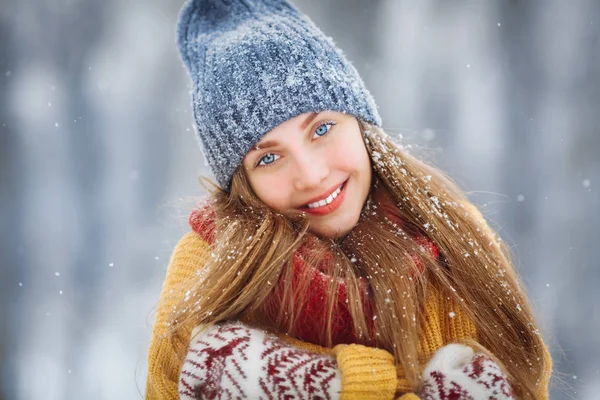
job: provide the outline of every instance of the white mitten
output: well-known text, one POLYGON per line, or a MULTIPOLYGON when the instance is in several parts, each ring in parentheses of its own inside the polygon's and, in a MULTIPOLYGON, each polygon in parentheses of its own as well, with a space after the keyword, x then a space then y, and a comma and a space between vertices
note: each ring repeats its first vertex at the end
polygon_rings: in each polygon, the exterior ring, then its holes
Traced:
POLYGON ((434 355, 423 372, 422 384, 418 396, 423 400, 482 400, 486 399, 503 400, 514 400, 514 396, 510 385, 506 376, 495 362, 483 354, 474 354, 473 349, 468 346, 460 344, 449 344, 439 349, 434 355))
POLYGON ((231 322, 226 324, 210 326, 197 335, 194 332, 180 376, 179 386, 180 400, 248 398, 252 399, 267 398, 320 399, 338 399, 341 391, 341 376, 334 357, 317 354, 289 345, 277 337, 247 326, 239 322, 231 322))

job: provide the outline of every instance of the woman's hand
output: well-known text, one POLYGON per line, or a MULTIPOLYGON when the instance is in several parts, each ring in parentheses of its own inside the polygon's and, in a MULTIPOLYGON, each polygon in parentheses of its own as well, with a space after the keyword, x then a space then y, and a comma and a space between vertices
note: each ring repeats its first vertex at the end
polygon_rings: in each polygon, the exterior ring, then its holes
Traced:
POLYGON ((336 364, 336 360, 331 356, 312 353, 286 343, 277 337, 258 329, 251 328, 239 322, 230 322, 225 324, 213 325, 192 336, 190 346, 180 375, 179 388, 180 398, 189 400, 196 399, 247 398, 339 399, 341 390, 341 376, 336 364))
POLYGON ((468 346, 459 344, 449 344, 439 349, 434 355, 423 372, 423 380, 419 392, 419 397, 423 400, 448 400, 487 399, 504 400, 515 399, 510 385, 506 376, 495 362, 483 354, 474 354, 473 349, 468 346))

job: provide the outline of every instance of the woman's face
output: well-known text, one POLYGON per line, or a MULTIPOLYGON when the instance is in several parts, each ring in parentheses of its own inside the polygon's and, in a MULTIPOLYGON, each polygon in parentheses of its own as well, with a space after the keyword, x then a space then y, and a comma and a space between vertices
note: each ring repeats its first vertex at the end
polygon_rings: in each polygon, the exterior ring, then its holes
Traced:
POLYGON ((370 160, 364 144, 358 122, 354 116, 334 111, 325 111, 318 113, 306 113, 287 120, 266 134, 244 157, 243 166, 252 188, 257 196, 269 207, 282 212, 305 212, 309 218, 311 231, 318 235, 332 238, 336 238, 346 235, 357 223, 370 189, 372 176, 370 160))

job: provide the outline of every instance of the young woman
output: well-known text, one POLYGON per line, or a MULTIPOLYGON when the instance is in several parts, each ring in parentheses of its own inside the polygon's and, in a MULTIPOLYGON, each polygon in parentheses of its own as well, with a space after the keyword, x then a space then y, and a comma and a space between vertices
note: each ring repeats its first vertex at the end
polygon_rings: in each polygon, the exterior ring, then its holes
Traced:
POLYGON ((374 101, 356 71, 330 39, 286 0, 189 0, 182 9, 178 25, 178 46, 193 82, 192 101, 197 134, 217 182, 208 199, 190 215, 191 232, 184 236, 175 248, 162 291, 150 349, 146 398, 385 398, 472 399, 547 398, 551 361, 525 292, 511 262, 509 251, 458 187, 440 171, 412 157, 384 134, 374 101))

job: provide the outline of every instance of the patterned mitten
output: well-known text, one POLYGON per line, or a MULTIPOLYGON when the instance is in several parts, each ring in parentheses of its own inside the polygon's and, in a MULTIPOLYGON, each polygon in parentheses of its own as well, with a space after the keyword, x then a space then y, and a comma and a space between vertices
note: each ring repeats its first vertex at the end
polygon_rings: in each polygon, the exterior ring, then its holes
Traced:
POLYGON ((193 336, 180 376, 179 386, 180 400, 250 398, 339 399, 341 388, 341 377, 334 357, 312 353, 286 343, 275 336, 258 329, 251 328, 239 322, 232 322, 220 325, 213 325, 193 336))
POLYGON ((449 344, 439 349, 434 355, 423 372, 423 380, 418 396, 423 400, 481 400, 485 399, 504 400, 515 400, 513 392, 506 376, 495 362, 483 354, 474 354, 473 349, 465 345, 457 344, 449 344))

